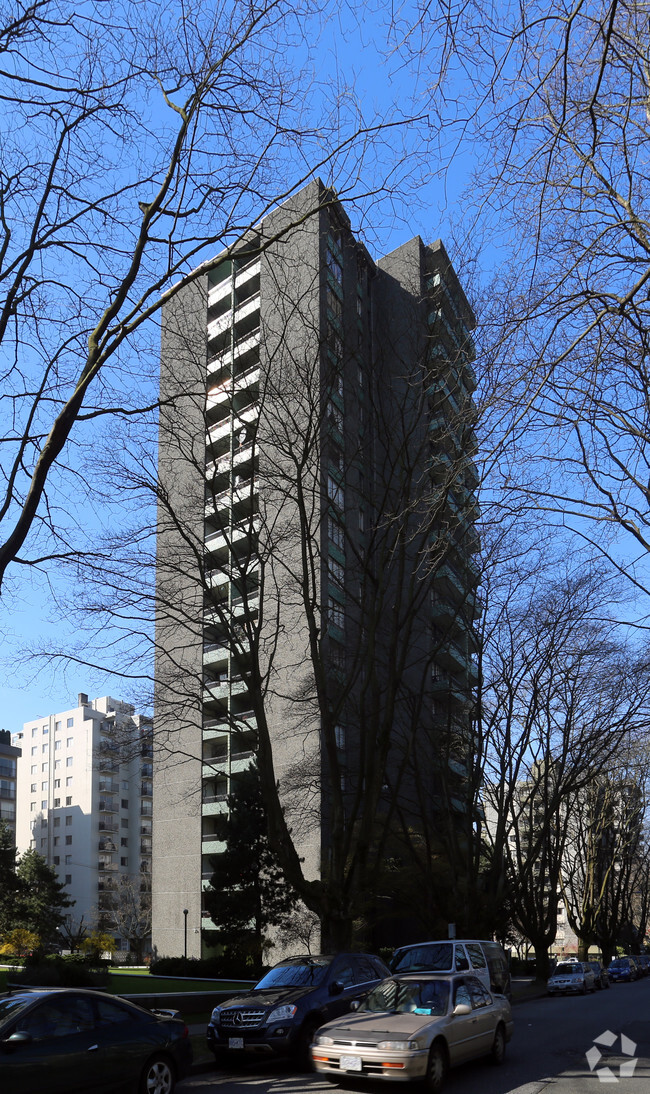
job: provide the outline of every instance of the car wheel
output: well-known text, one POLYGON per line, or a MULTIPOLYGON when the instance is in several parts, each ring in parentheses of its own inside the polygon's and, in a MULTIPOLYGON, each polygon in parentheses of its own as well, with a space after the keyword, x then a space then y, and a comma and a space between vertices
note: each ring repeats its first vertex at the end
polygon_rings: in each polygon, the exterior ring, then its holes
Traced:
POLYGON ((172 1066, 168 1058, 164 1056, 155 1056, 150 1059, 143 1070, 140 1081, 140 1094, 172 1094, 175 1084, 175 1078, 172 1066))
POLYGON ((500 1065, 504 1062, 506 1053, 506 1042, 505 1031, 503 1025, 499 1024, 495 1031, 494 1039, 491 1051, 491 1056, 492 1062, 496 1065, 500 1065))
POLYGON ((427 1067, 426 1083, 428 1091, 432 1094, 437 1094, 442 1088, 446 1078, 448 1067, 448 1059, 446 1047, 442 1041, 437 1041, 432 1045, 429 1056, 427 1067))

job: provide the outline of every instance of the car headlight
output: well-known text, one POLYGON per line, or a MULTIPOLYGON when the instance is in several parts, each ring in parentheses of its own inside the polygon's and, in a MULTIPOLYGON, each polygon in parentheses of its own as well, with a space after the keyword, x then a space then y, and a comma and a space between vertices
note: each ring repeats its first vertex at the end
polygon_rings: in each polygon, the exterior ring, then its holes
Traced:
POLYGON ((417 1050, 420 1046, 417 1040, 387 1040, 378 1043, 377 1048, 381 1050, 390 1051, 402 1051, 417 1050))
POLYGON ((211 1022, 218 1024, 220 1023, 221 1007, 218 1006, 213 1009, 211 1017, 211 1022))
POLYGON ((314 1044, 320 1046, 331 1046, 334 1042, 333 1037, 321 1034, 317 1034, 314 1038, 314 1044))
POLYGON ((296 1005, 282 1005, 273 1010, 268 1017, 268 1022, 293 1020, 298 1009, 296 1005))

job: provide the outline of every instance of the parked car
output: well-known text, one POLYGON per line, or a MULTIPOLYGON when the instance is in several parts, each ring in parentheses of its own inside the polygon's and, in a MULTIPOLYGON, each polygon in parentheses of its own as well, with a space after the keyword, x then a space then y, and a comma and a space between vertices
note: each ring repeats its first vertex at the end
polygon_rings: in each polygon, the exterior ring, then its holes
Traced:
POLYGON ((91 1091, 95 1094, 117 1094, 121 1092, 147 1092, 153 1094, 172 1094, 176 1081, 189 1074, 192 1052, 187 1028, 182 1020, 167 1013, 151 1012, 110 995, 78 989, 27 989, 0 996, 0 1088, 9 1094, 74 1094, 91 1091))
POLYGON ((640 955, 634 955, 634 959, 638 967, 641 976, 647 976, 650 972, 650 956, 644 954, 640 955))
POLYGON ((559 994, 578 993, 585 994, 589 991, 596 992, 596 985, 594 972, 588 963, 576 961, 560 961, 556 967, 553 973, 547 982, 547 989, 549 994, 559 994))
POLYGON ((510 973, 506 955, 499 943, 483 940, 441 940, 405 946, 396 950, 390 962, 391 971, 402 974, 429 971, 452 973, 459 972, 469 972, 476 976, 488 990, 511 997, 510 973))
POLYGON ((608 968, 608 974, 611 982, 621 982, 626 981, 631 982, 640 978, 640 974, 638 966, 634 958, 629 956, 614 959, 610 964, 608 968))
POLYGON ((513 1029, 510 1003, 502 996, 493 996, 474 975, 440 975, 423 973, 418 975, 396 975, 377 986, 353 1014, 329 1022, 316 1032, 311 1052, 315 1070, 333 1081, 344 1076, 398 1081, 426 1079, 429 1091, 435 1094, 443 1087, 448 1068, 477 1057, 490 1056, 495 1063, 502 1064, 513 1029))
POLYGON ((597 960, 590 960, 588 963, 594 973, 596 988, 599 990, 609 988, 610 985, 608 973, 603 964, 597 960))
POLYGON ((309 1048, 315 1030, 328 1020, 346 1013, 354 1002, 359 1002, 390 973, 383 961, 376 956, 358 953, 343 953, 336 955, 312 955, 290 958, 280 963, 268 972, 253 989, 237 995, 214 1008, 207 1029, 207 1044, 218 1061, 227 1053, 248 1053, 262 1055, 296 1054, 305 1062, 309 1062, 309 1048))

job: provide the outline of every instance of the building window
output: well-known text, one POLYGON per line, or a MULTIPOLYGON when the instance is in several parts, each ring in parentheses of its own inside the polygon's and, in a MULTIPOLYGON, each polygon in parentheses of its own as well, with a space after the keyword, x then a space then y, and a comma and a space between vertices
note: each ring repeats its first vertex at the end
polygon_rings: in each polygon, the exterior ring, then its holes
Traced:
POLYGON ((48 750, 48 745, 49 744, 46 743, 42 744, 41 749, 43 754, 47 754, 48 750))
POLYGON ((128 838, 126 837, 122 837, 120 843, 122 847, 127 847, 128 845, 128 838))
POLYGON ((53 865, 58 866, 60 863, 60 856, 57 855, 53 857, 53 865))
POLYGON ((342 303, 333 287, 328 284, 326 293, 327 307, 330 313, 335 320, 340 323, 342 321, 343 311, 342 303))
POLYGON ((331 543, 343 552, 345 546, 345 535, 343 526, 330 514, 328 517, 328 537, 331 543))
POLYGON ((72 844, 72 836, 70 835, 66 835, 65 840, 66 845, 68 845, 68 846, 72 844))
POLYGON ((61 721, 56 721, 55 724, 55 731, 60 730, 61 728, 61 721))
POLYGON ((67 728, 73 727, 74 723, 74 718, 70 716, 67 720, 66 724, 67 728))
POLYGON ((327 480, 327 491, 329 499, 340 509, 344 509, 344 491, 342 486, 332 477, 328 475, 327 480))
POLYGON ((48 783, 47 781, 43 781, 41 785, 41 788, 42 792, 46 792, 48 789, 48 783))
POLYGON ((65 877, 65 884, 69 886, 72 882, 72 875, 70 874, 66 874, 65 877))
POLYGON ((31 755, 33 756, 37 754, 37 746, 32 746, 31 751, 31 755))
POLYGON ((68 787, 72 785, 73 781, 73 777, 71 776, 67 776, 66 779, 66 787, 68 787))
POLYGON ((328 249, 327 254, 327 268, 339 285, 342 285, 343 275, 342 266, 332 253, 328 249))
POLYGON ((35 811, 36 809, 36 803, 35 801, 30 803, 30 811, 35 811))
POLYGON ((335 739, 336 747, 340 750, 345 750, 345 727, 341 725, 335 725, 335 739))
POLYGON ((60 798, 54 798, 54 808, 59 808, 60 806, 60 798))
POLYGON ((120 862, 121 866, 124 867, 128 867, 128 857, 121 857, 120 862))
POLYGON ((330 648, 330 660, 333 668, 342 672, 345 670, 345 648, 335 641, 331 641, 330 648))
POLYGON ((59 740, 55 740, 54 747, 55 751, 56 751, 60 750, 61 746, 61 741, 59 740))
POLYGON ((32 794, 37 792, 37 785, 36 783, 32 783, 30 789, 32 794))
POLYGON ((330 597, 328 600, 328 618, 330 623, 342 630, 344 629, 345 617, 344 609, 337 601, 330 597))
POLYGON ((66 827, 68 827, 72 826, 72 815, 66 815, 65 819, 65 823, 66 827))
POLYGON ((30 769, 30 773, 34 776, 37 772, 37 766, 39 765, 32 765, 30 769))
POLYGON ((328 559, 328 577, 332 582, 340 587, 344 587, 345 577, 345 570, 343 565, 331 556, 328 559))
POLYGON ((65 865, 71 865, 72 863, 72 855, 70 854, 66 854, 65 857, 65 865))
POLYGON ((73 746, 74 741, 73 737, 68 737, 66 740, 66 747, 68 748, 72 748, 73 746))
POLYGON ((45 735, 49 733, 49 730, 47 726, 43 726, 43 735, 45 735))
POLYGON ((55 836, 53 839, 53 844, 54 846, 58 846, 60 841, 60 837, 59 836, 55 836))
POLYGON ((69 756, 69 757, 66 758, 66 766, 68 767, 72 766, 73 762, 73 758, 69 756))
POLYGON ((32 737, 35 737, 38 733, 38 729, 37 727, 33 727, 31 733, 32 737))
POLYGON ((70 806, 72 803, 72 798, 71 796, 67 796, 66 799, 66 806, 70 806))
POLYGON ((40 844, 41 848, 45 848, 47 843, 47 839, 45 838, 41 838, 40 844))
POLYGON ((43 809, 43 810, 47 809, 47 800, 42 800, 41 803, 41 809, 43 809))
POLYGON ((55 759, 54 764, 54 766, 55 770, 56 770, 60 769, 61 765, 61 760, 59 759, 55 759))
POLYGON ((54 787, 54 789, 59 789, 61 784, 61 782, 60 778, 56 778, 53 783, 54 787))
POLYGON ((128 828, 128 818, 122 817, 120 823, 121 827, 124 828, 128 828))
POLYGON ((326 409, 328 421, 337 429, 339 433, 343 433, 343 412, 338 408, 332 400, 328 401, 326 409))
POLYGON ((128 799, 121 799, 121 807, 124 809, 128 809, 129 805, 128 799))
POLYGON ((53 823, 55 828, 60 827, 60 817, 55 817, 53 823))

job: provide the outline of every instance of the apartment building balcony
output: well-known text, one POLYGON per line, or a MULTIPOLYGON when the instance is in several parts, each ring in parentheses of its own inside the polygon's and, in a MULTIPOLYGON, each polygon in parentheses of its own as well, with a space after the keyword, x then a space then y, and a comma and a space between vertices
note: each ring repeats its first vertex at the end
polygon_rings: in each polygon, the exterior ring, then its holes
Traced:
POLYGON ((232 432, 237 433, 247 427, 255 428, 259 417, 259 405, 251 404, 251 405, 213 424, 206 433, 206 447, 214 454, 223 444, 224 440, 229 439, 232 432))
POLYGON ((152 816, 152 803, 148 801, 141 801, 140 806, 140 816, 152 816))
POLYGON ((100 778, 98 789, 101 794, 109 794, 118 793, 119 789, 119 783, 114 780, 100 778))
POLYGON ((114 879, 109 877, 107 878, 99 878, 97 886, 98 892, 103 893, 117 893, 117 885, 114 879))
POLYGON ((141 797, 152 797, 153 792, 152 788, 152 784, 147 782, 141 782, 140 787, 140 793, 141 797))
POLYGON ((471 693, 468 684, 457 676, 449 672, 445 672, 439 669, 432 670, 431 684, 434 695, 447 699, 457 704, 465 706, 470 705, 472 701, 471 693))
POLYGON ((143 822, 140 826, 139 832, 141 836, 152 836, 152 827, 151 823, 143 822))
POLYGON ((115 813, 119 811, 116 801, 114 799, 104 798, 99 799, 99 811, 105 813, 115 813))
POLYGON ((101 874, 107 872, 112 873, 117 872, 119 868, 117 863, 113 862, 107 862, 99 861, 97 867, 101 874))
POLYGON ((99 816, 99 832, 104 833, 117 832, 119 827, 118 823, 105 816, 99 816))
POLYGON ((249 518, 227 528, 221 529, 207 534, 204 542, 207 553, 214 554, 232 551, 235 555, 241 553, 238 549, 256 539, 260 529, 260 522, 258 518, 249 518))
MULTIPOLYGON (((234 452, 229 451, 206 465, 205 477, 208 481, 212 481, 222 475, 228 475, 234 470, 241 469, 252 463, 256 454, 254 444, 250 441, 236 448, 234 452)), ((251 469, 245 477, 250 477, 251 469)))
POLYGON ((204 834, 202 837, 202 853, 206 855, 223 853, 226 849, 226 841, 221 838, 216 834, 204 834))
POLYGON ((116 852, 117 848, 113 840, 109 839, 100 839, 98 843, 98 851, 103 852, 112 853, 116 852))
POLYGON ((145 855, 150 855, 152 852, 152 846, 150 841, 142 841, 140 844, 140 854, 145 855))

